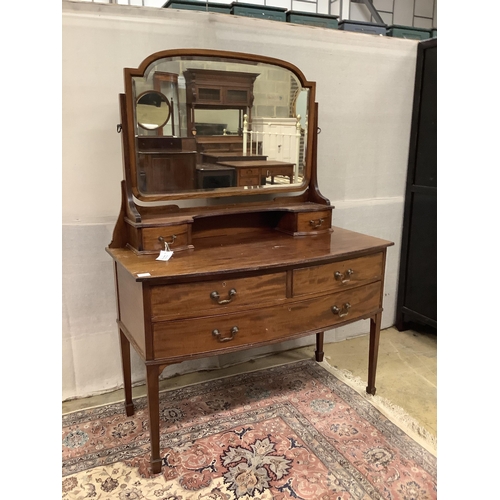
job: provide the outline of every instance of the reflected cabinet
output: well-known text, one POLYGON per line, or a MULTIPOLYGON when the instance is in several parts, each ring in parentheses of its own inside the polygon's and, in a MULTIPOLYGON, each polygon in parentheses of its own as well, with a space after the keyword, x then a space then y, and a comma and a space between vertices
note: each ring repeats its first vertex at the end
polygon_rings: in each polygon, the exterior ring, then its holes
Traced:
POLYGON ((315 335, 317 361, 323 360, 323 331, 360 320, 370 320, 367 392, 374 394, 387 248, 392 242, 333 226, 331 202, 320 193, 317 180, 318 105, 315 101, 315 83, 307 80, 299 69, 286 61, 249 54, 195 49, 161 51, 146 58, 137 68, 124 69, 125 91, 120 97, 124 170, 121 208, 107 252, 113 258, 117 303, 117 320, 120 339, 127 416, 133 414, 130 355, 131 346, 138 354, 146 367, 152 472, 160 472, 165 451, 160 448, 159 376, 166 366, 184 361, 259 347, 305 336, 315 335), (287 142, 294 153, 283 159, 277 145, 287 142), (263 126, 281 121, 293 124, 289 127, 263 126))

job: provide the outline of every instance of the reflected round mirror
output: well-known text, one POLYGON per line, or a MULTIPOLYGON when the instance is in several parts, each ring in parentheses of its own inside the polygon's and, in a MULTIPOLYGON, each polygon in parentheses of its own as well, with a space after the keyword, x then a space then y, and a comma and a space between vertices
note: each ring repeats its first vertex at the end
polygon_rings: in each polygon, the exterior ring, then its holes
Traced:
POLYGON ((144 129, 149 130, 156 130, 163 127, 169 120, 171 113, 170 105, 165 95, 157 91, 150 90, 144 92, 137 98, 136 105, 136 116, 137 124, 144 129))

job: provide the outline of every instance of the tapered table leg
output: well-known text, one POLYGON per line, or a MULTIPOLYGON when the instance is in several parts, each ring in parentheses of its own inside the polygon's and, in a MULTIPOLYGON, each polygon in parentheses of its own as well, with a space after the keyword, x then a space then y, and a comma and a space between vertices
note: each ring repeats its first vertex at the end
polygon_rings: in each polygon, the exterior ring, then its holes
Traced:
POLYGON ((374 317, 370 318, 370 333, 369 352, 368 375, 368 384, 365 391, 370 394, 375 395, 376 390, 375 383, 377 365, 380 335, 381 317, 381 313, 377 313, 374 317))
POLYGON ((321 332, 316 334, 316 346, 315 357, 316 361, 320 362, 323 361, 324 355, 323 347, 324 343, 324 332, 321 332))
POLYGON ((161 471, 162 461, 160 457, 160 438, 159 403, 159 365, 146 365, 147 373, 147 395, 149 415, 150 447, 151 445, 151 468, 153 473, 158 473, 161 471))
POLYGON ((125 399, 125 410, 127 416, 132 416, 134 413, 134 407, 132 397, 131 369, 130 346, 130 342, 124 334, 120 328, 120 339, 121 351, 122 365, 124 385, 125 399))

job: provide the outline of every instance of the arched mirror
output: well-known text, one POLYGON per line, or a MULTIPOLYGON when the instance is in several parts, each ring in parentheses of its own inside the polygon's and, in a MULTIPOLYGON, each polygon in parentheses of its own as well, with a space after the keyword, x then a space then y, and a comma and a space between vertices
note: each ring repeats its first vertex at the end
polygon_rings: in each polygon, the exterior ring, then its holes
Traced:
POLYGON ((310 182, 312 139, 307 130, 307 124, 314 106, 314 83, 307 81, 299 70, 289 63, 275 59, 247 54, 197 49, 180 49, 156 53, 149 57, 136 69, 125 69, 126 101, 127 115, 133 118, 133 123, 127 128, 129 156, 127 170, 130 190, 137 199, 144 201, 265 194, 304 191, 310 182))
POLYGON ((171 109, 170 104, 166 96, 161 92, 153 90, 148 90, 138 95, 136 102, 136 119, 138 127, 148 131, 152 131, 160 129, 169 121, 171 114, 171 109))

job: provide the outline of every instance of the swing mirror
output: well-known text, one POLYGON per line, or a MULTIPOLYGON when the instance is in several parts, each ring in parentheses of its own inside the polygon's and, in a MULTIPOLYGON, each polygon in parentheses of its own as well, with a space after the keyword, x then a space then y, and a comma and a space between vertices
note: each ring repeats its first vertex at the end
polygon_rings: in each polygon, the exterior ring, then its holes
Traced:
POLYGON ((308 128, 309 117, 314 101, 314 83, 306 81, 299 69, 284 61, 248 54, 203 50, 182 49, 157 53, 149 57, 136 69, 125 69, 125 113, 128 118, 126 130, 128 146, 126 164, 127 181, 134 196, 144 201, 249 195, 304 190, 309 182, 312 159, 312 138, 308 128))

